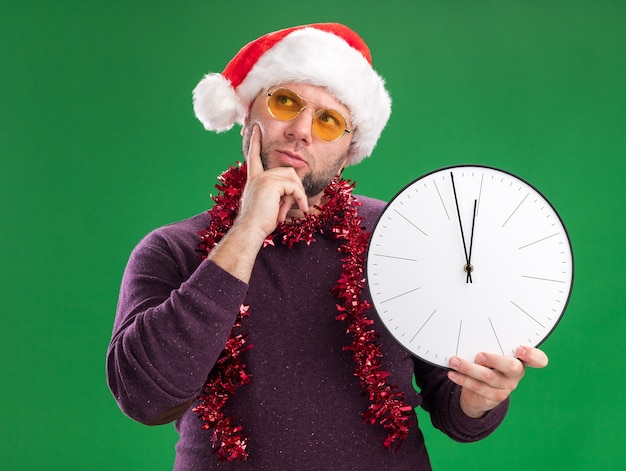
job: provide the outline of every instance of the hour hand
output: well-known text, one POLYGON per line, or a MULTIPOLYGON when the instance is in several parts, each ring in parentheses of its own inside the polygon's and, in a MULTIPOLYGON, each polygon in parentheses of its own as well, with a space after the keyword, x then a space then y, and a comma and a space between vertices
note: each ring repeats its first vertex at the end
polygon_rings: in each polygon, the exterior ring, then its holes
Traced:
POLYGON ((467 258, 467 265, 465 266, 465 270, 467 273, 466 282, 473 283, 471 273, 473 272, 474 268, 471 262, 474 232, 476 217, 477 204, 477 200, 475 198, 474 202, 472 224, 470 242, 469 252, 467 258))

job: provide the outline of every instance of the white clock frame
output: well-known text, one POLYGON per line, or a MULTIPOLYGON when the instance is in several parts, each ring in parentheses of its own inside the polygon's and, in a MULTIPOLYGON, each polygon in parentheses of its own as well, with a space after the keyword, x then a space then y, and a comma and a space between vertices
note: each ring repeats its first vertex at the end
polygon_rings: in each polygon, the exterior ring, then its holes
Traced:
POLYGON ((373 230, 369 244, 366 266, 368 287, 379 318, 395 339, 413 355, 438 366, 446 367, 453 354, 472 361, 480 351, 513 356, 519 345, 538 346, 550 335, 562 317, 570 298, 573 283, 574 263, 570 239, 562 220, 552 205, 534 186, 511 173, 492 167, 477 165, 459 165, 436 170, 416 179, 401 190, 387 205, 373 230), (466 266, 471 251, 469 274, 466 266))

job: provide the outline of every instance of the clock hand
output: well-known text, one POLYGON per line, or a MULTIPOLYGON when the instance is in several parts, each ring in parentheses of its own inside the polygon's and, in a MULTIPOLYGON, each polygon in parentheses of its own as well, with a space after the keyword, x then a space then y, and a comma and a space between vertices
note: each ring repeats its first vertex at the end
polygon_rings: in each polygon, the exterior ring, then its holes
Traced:
POLYGON ((453 172, 450 172, 451 179, 452 185, 455 201, 457 212, 460 229, 463 245, 466 263, 465 267, 467 267, 466 271, 468 275, 466 281, 472 282, 471 275, 469 268, 470 264, 469 263, 469 258, 464 236, 463 228, 461 218, 456 189, 454 181, 454 177, 453 172))
POLYGON ((467 273, 466 282, 472 282, 471 274, 474 268, 471 263, 473 240, 475 223, 476 215, 477 204, 477 200, 475 198, 474 204, 472 224, 469 253, 467 259, 468 260, 467 265, 465 268, 467 273))

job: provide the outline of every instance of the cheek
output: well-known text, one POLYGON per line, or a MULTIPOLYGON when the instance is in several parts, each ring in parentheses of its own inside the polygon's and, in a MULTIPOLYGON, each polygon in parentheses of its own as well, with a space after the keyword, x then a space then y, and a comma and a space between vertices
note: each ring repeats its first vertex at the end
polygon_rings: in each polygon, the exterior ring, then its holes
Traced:
POLYGON ((345 168, 347 161, 348 157, 349 145, 340 145, 334 154, 335 155, 334 164, 338 171, 345 168))
POLYGON ((268 143, 272 142, 278 139, 281 135, 281 129, 280 122, 278 122, 272 118, 258 117, 250 122, 251 126, 257 125, 260 131, 261 135, 262 148, 268 145, 268 143))
POLYGON ((340 169, 342 169, 346 167, 348 159, 348 153, 350 148, 349 146, 344 149, 343 156, 340 163, 340 169))
POLYGON ((257 99, 253 104, 250 109, 248 115, 247 121, 252 125, 256 124, 260 127, 262 132, 267 132, 270 124, 276 120, 269 115, 264 101, 257 99))
POLYGON ((271 126, 268 125, 268 120, 258 116, 259 115, 249 115, 246 119, 245 123, 241 130, 242 140, 242 150, 245 156, 247 154, 249 147, 250 140, 254 127, 258 125, 258 131, 260 131, 261 141, 261 149, 265 148, 271 139, 271 126))

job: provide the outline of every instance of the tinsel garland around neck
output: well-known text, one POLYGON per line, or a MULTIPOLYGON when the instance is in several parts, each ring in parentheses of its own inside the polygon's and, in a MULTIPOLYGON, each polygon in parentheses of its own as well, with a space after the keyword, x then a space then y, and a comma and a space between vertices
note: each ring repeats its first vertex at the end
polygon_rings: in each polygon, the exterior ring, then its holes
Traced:
MULTIPOLYGON (((336 319, 347 323, 346 332, 352 334, 352 342, 342 349, 351 351, 356 367, 353 374, 359 378, 363 393, 369 395, 370 405, 362 414, 365 422, 381 425, 388 433, 383 442, 384 448, 397 450, 408 435, 414 414, 411 407, 404 402, 404 393, 386 382, 390 373, 382 369, 382 352, 376 341, 378 336, 372 328, 373 321, 367 318, 366 312, 371 306, 367 300, 360 299, 364 285, 364 264, 369 234, 361 226, 362 219, 357 215, 360 204, 352 194, 354 184, 336 177, 325 189, 323 206, 317 208, 317 213, 295 221, 281 224, 266 240, 264 246, 273 245, 277 235, 281 243, 291 248, 294 244, 304 242, 308 245, 315 241, 314 234, 328 232, 342 243, 339 248, 342 265, 341 275, 331 291, 338 301, 336 319)), ((202 429, 211 429, 214 451, 221 462, 247 458, 247 438, 241 425, 236 425, 233 417, 225 415, 224 406, 237 388, 251 382, 252 376, 245 369, 243 353, 253 347, 239 331, 242 323, 249 314, 249 306, 242 305, 228 340, 199 397, 199 404, 193 408, 202 421, 202 429)), ((208 254, 232 226, 237 215, 246 177, 245 164, 230 168, 222 174, 216 187, 220 193, 213 198, 215 205, 209 212, 211 219, 209 226, 200 233, 200 250, 208 254)))

